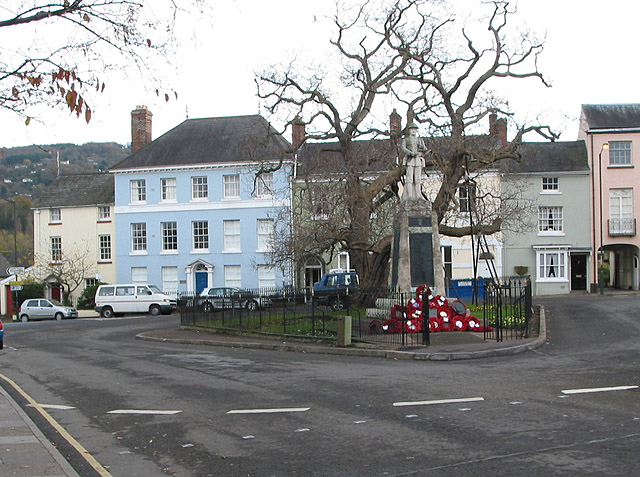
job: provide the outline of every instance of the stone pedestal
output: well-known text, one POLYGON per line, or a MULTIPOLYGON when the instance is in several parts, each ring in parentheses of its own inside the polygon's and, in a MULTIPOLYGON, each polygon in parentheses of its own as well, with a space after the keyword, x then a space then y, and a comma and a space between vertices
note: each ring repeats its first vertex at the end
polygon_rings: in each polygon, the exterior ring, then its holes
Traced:
POLYGON ((418 285, 427 284, 436 294, 444 294, 444 284, 442 260, 440 248, 437 219, 431 208, 430 203, 420 197, 420 199, 400 202, 399 208, 394 219, 394 229, 391 253, 391 264, 389 278, 390 287, 405 292, 413 291, 418 285))

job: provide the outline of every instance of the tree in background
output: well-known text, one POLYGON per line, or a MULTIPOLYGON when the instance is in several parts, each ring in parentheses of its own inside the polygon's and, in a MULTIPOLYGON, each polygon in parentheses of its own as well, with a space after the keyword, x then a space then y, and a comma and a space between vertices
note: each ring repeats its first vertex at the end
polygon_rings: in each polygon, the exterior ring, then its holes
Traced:
MULTIPOLYGON (((30 111, 37 104, 61 105, 89 122, 91 118, 91 93, 101 93, 107 85, 109 73, 117 68, 138 69, 146 78, 153 77, 153 64, 160 62, 166 63, 166 56, 172 46, 175 22, 178 14, 191 6, 199 7, 203 0, 192 0, 178 4, 170 0, 154 0, 152 9, 150 0, 5 0, 0 11, 0 41, 4 46, 0 58, 0 108, 8 109, 23 117, 28 125, 32 115, 30 111)), ((163 94, 168 102, 170 95, 157 89, 156 94, 163 94)))
MULTIPOLYGON (((406 122, 415 121, 421 124, 430 137, 444 140, 430 142, 427 162, 439 184, 437 192, 430 198, 439 221, 441 233, 458 236, 466 232, 443 222, 450 211, 458 207, 456 192, 460 184, 472 175, 495 167, 501 159, 519 158, 518 147, 525 133, 535 131, 550 139, 556 138, 547 127, 512 125, 516 132, 510 141, 501 142, 474 135, 481 121, 493 114, 512 115, 506 101, 488 87, 496 80, 507 78, 521 79, 530 78, 546 83, 536 64, 537 55, 542 51, 542 44, 527 33, 515 39, 507 36, 511 12, 507 1, 478 2, 478 7, 489 14, 484 19, 484 28, 468 30, 458 24, 453 12, 446 10, 445 2, 434 0, 397 0, 391 4, 371 0, 353 6, 341 3, 333 20, 336 32, 331 44, 336 48, 330 64, 306 68, 293 64, 283 67, 273 67, 257 76, 258 92, 271 114, 284 116, 287 129, 302 121, 307 125, 301 155, 306 143, 318 142, 340 157, 340 165, 332 171, 331 180, 341 182, 340 209, 330 209, 330 213, 339 214, 340 234, 335 234, 335 227, 328 227, 330 235, 318 236, 321 231, 317 224, 311 224, 312 230, 300 232, 295 225, 289 253, 295 254, 303 239, 309 238, 350 252, 352 266, 358 271, 364 285, 381 285, 384 278, 379 266, 389 255, 388 236, 380 237, 372 232, 372 217, 391 200, 397 198, 397 186, 405 171, 400 161, 388 161, 386 170, 373 169, 371 161, 380 159, 360 154, 356 144, 361 141, 392 137, 400 131, 392 131, 377 118, 390 114, 383 109, 390 100, 407 106, 406 122)), ((474 232, 495 233, 503 226, 503 217, 486 216, 487 222, 477 224, 474 232)))
POLYGON ((11 264, 15 266, 22 266, 27 267, 33 264, 33 215, 31 210, 32 204, 27 198, 20 196, 10 200, 0 199, 0 251, 11 264), (13 260, 17 257, 17 263, 13 260), (17 241, 17 251, 15 246, 17 241), (13 215, 15 210, 16 216, 13 215))

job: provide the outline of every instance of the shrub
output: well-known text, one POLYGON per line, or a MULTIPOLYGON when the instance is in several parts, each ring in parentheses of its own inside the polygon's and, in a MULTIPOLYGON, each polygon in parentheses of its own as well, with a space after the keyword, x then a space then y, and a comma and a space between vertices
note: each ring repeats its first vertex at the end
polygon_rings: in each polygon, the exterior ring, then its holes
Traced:
POLYGON ((94 299, 96 291, 99 285, 105 284, 100 281, 98 284, 91 286, 85 288, 82 293, 78 298, 77 307, 79 309, 92 309, 95 307, 95 303, 94 299))

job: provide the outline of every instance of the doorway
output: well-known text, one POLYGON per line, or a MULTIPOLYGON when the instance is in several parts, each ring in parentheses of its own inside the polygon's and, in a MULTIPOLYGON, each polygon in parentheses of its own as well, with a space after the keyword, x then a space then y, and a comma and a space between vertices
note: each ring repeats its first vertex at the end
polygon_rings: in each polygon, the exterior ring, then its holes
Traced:
POLYGON ((587 255, 583 254, 570 254, 571 264, 571 291, 582 291, 587 290, 587 255))

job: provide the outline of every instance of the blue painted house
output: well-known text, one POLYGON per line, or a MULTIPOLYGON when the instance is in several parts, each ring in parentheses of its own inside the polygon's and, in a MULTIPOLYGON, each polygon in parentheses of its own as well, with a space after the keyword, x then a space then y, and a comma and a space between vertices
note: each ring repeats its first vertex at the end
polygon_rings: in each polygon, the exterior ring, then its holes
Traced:
POLYGON ((227 286, 253 289, 278 287, 291 280, 286 267, 274 266, 270 253, 275 231, 287 231, 290 225, 285 217, 291 206, 291 178, 293 163, 290 144, 259 115, 197 119, 189 119, 158 138, 145 144, 150 139, 151 113, 142 108, 132 112, 133 154, 109 170, 115 177, 116 271, 118 282, 153 283, 168 293, 199 293, 204 287, 227 286))

